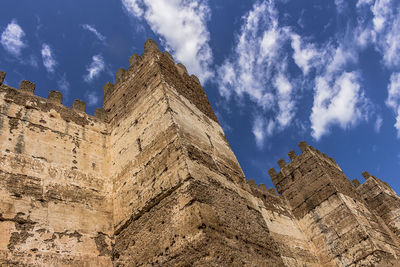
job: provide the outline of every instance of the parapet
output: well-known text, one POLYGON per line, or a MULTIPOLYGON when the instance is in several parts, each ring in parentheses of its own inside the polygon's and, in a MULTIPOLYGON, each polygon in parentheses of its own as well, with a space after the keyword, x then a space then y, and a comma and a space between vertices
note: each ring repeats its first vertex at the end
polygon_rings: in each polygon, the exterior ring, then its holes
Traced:
POLYGON ((5 72, 0 71, 0 85, 2 85, 4 81, 6 74, 5 72))
POLYGON ((353 179, 352 182, 353 184, 356 188, 360 186, 361 184, 359 180, 357 179, 353 179))
POLYGON ((49 101, 54 103, 61 104, 62 104, 62 97, 63 99, 61 92, 55 90, 51 90, 49 93, 48 98, 49 101))
POLYGON ((86 104, 85 102, 81 100, 75 99, 73 103, 73 104, 72 108, 77 111, 84 112, 86 112, 86 104))
POLYGON ((147 40, 144 45, 144 52, 147 53, 155 52, 159 51, 158 46, 156 42, 150 38, 148 39, 147 40))
POLYGON ((41 99, 39 103, 44 103, 45 106, 49 104, 53 105, 57 105, 63 108, 68 109, 71 111, 83 113, 88 116, 97 118, 101 121, 106 122, 107 118, 107 113, 102 109, 95 112, 94 116, 86 114, 86 103, 81 100, 75 100, 73 103, 72 109, 62 105, 63 97, 61 92, 54 90, 52 90, 49 92, 47 100, 34 94, 36 86, 33 82, 25 80, 21 81, 19 89, 14 88, 10 86, 3 84, 6 73, 0 70, 0 85, 3 90, 8 90, 14 95, 20 93, 25 94, 24 98, 19 99, 23 99, 29 96, 30 97, 41 99))
POLYGON ((362 176, 367 180, 370 176, 371 178, 371 176, 368 171, 364 171, 362 174, 362 176))
POLYGON ((248 179, 247 182, 248 186, 249 185, 252 195, 258 198, 262 198, 263 195, 267 195, 277 197, 279 198, 279 196, 275 188, 267 188, 265 184, 259 184, 257 187, 257 183, 252 179, 248 179))
MULTIPOLYGON (((199 78, 194 75, 189 74, 185 66, 181 63, 176 63, 170 53, 166 51, 160 52, 157 43, 149 38, 144 45, 144 52, 142 55, 134 54, 130 57, 128 70, 121 68, 116 72, 115 84, 108 82, 104 85, 103 92, 103 107, 106 111, 111 113, 116 112, 113 116, 120 113, 112 108, 120 104, 118 98, 127 94, 132 93, 129 99, 136 96, 141 85, 146 89, 153 80, 151 74, 157 76, 157 73, 149 73, 159 71, 162 76, 164 81, 171 85, 179 94, 186 98, 203 112, 207 116, 218 123, 218 119, 215 114, 202 87, 199 78), (132 83, 126 86, 121 85, 129 79, 130 82, 133 77, 132 83), (158 65, 155 67, 149 67, 154 63, 158 65), (131 92, 124 92, 129 89, 131 92)), ((159 79, 153 79, 156 81, 159 79)))
POLYGON ((279 174, 273 167, 268 172, 272 180, 275 185, 281 181, 286 174, 291 172, 289 170, 295 169, 301 162, 304 154, 316 156, 321 160, 334 167, 341 171, 342 171, 338 165, 334 160, 334 159, 308 145, 305 141, 301 141, 298 145, 302 153, 298 156, 294 150, 289 151, 288 155, 291 161, 290 163, 286 163, 285 159, 281 159, 277 162, 280 168, 279 174))
POLYGON ((25 80, 22 80, 20 84, 19 90, 20 88, 20 90, 29 94, 34 94, 34 91, 36 86, 33 82, 25 80))

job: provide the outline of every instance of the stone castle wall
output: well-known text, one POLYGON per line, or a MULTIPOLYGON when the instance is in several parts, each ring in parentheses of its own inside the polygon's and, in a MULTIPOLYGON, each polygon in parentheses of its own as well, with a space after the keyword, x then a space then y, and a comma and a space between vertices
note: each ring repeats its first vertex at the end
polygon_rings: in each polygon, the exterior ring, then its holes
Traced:
POLYGON ((108 179, 109 173, 106 163, 109 157, 107 138, 108 132, 106 123, 100 119, 84 114, 84 103, 76 101, 72 109, 61 105, 61 94, 52 91, 47 100, 34 95, 34 84, 23 80, 19 90, 0 84, 0 260, 1 264, 64 265, 80 265, 84 263, 100 266, 108 266, 111 262, 103 252, 111 248, 112 222, 111 198, 107 197, 112 187, 108 179))
POLYGON ((76 99, 72 108, 62 107, 62 95, 52 90, 47 100, 34 95, 34 83, 23 81, 18 90, 3 84, 4 73, 0 73, 0 266, 176 266, 368 266, 375 263, 384 266, 397 266, 399 255, 400 199, 390 187, 375 177, 366 174, 366 182, 352 184, 333 160, 304 143, 300 143, 301 155, 290 152, 291 163, 279 162, 281 169, 278 174, 273 168, 269 172, 278 192, 246 179, 199 81, 194 75, 190 76, 183 64, 176 64, 167 52, 160 52, 153 40, 145 43, 145 54, 131 56, 129 70, 118 69, 115 84, 107 83, 104 88, 103 109, 97 109, 94 116, 85 114, 85 103, 76 99))

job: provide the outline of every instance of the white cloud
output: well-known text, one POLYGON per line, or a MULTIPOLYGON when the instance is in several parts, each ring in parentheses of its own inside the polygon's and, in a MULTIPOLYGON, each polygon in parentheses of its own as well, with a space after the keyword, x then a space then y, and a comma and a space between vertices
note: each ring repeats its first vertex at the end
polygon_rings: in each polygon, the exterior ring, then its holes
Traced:
POLYGON ((376 133, 380 133, 380 132, 383 122, 382 116, 378 115, 376 120, 375 122, 374 129, 376 133))
POLYGON ((52 50, 49 45, 44 43, 42 46, 41 52, 43 63, 43 64, 48 72, 53 73, 57 64, 57 62, 55 58, 52 50))
POLYGON ((397 130, 397 135, 399 139, 400 137, 400 71, 399 73, 395 73, 391 75, 389 87, 388 85, 388 97, 386 101, 386 105, 394 111, 396 118, 395 127, 397 130))
POLYGON ((138 17, 139 17, 143 16, 144 12, 142 4, 142 0, 122 0, 122 2, 126 10, 130 13, 138 17))
POLYGON ((328 133, 331 126, 336 124, 344 129, 355 126, 360 120, 365 119, 367 115, 364 111, 366 107, 367 101, 361 88, 358 74, 354 72, 345 72, 336 77, 327 75, 316 77, 315 93, 314 98, 314 102, 310 119, 311 121, 312 135, 317 141, 324 135, 328 133))
POLYGON ((58 88, 59 91, 65 93, 66 95, 69 91, 70 87, 70 85, 66 77, 66 76, 65 72, 62 76, 60 76, 57 82, 58 88))
POLYGON ((87 102, 88 106, 94 106, 98 104, 99 100, 99 96, 94 92, 89 92, 87 95, 87 102))
POLYGON ((346 8, 346 4, 345 0, 334 0, 335 6, 336 4, 336 8, 338 12, 338 13, 342 13, 345 9, 346 8))
POLYGON ((84 80, 87 82, 89 82, 93 80, 95 78, 105 69, 105 65, 103 57, 100 55, 96 55, 92 57, 92 61, 90 65, 87 68, 88 74, 84 76, 84 80))
POLYGON ((256 144, 259 149, 261 149, 263 148, 266 134, 266 127, 265 122, 262 117, 257 116, 253 122, 253 125, 252 132, 255 138, 256 144))
POLYGON ((383 56, 383 62, 387 68, 400 67, 400 2, 393 0, 361 0, 356 4, 359 9, 360 20, 364 23, 357 28, 358 34, 357 32, 359 43, 364 43, 364 46, 371 43, 383 56), (372 15, 372 19, 370 20, 364 19, 369 16, 366 16, 364 7, 368 7, 372 15))
POLYGON ((316 67, 320 61, 318 61, 318 56, 319 58, 320 53, 316 47, 312 44, 303 44, 301 37, 297 34, 293 33, 290 37, 291 37, 291 44, 293 51, 294 49, 293 58, 296 64, 302 71, 304 75, 307 75, 309 71, 312 67, 316 67))
POLYGON ((206 0, 176 0, 172 1, 156 0, 122 0, 123 5, 128 13, 140 18, 145 19, 153 31, 160 36, 163 43, 176 59, 186 65, 188 71, 197 75, 201 81, 206 82, 212 75, 210 68, 213 59, 211 49, 209 45, 210 35, 207 28, 207 22, 210 18, 210 9, 206 0))
POLYGON ((284 128, 288 126, 292 120, 295 114, 294 113, 295 103, 292 96, 293 90, 292 84, 288 80, 283 74, 279 74, 275 80, 274 85, 277 89, 277 98, 279 111, 276 119, 280 126, 284 128))
POLYGON ((25 35, 25 33, 22 29, 17 23, 16 20, 12 20, 11 23, 8 24, 6 28, 3 32, 1 36, 1 40, 0 41, 4 48, 6 50, 11 54, 15 56, 20 56, 21 52, 22 49, 27 46, 23 39, 25 35))
MULTIPOLYGON (((232 53, 217 70, 219 91, 220 95, 227 99, 233 98, 241 99, 247 95, 254 104, 257 110, 253 126, 253 132, 258 147, 262 147, 265 138, 271 136, 276 132, 281 131, 290 125, 295 113, 295 107, 294 88, 287 69, 288 52, 284 50, 284 45, 289 43, 291 39, 291 29, 284 27, 280 27, 278 21, 278 14, 273 1, 264 1, 255 3, 252 8, 243 18, 243 22, 240 31, 236 37, 237 42, 232 53)), ((302 67, 307 68, 306 64, 311 64, 311 58, 306 58, 302 67)))
POLYGON ((82 28, 87 30, 91 32, 101 41, 105 41, 105 39, 106 39, 104 35, 103 35, 99 32, 92 26, 87 24, 84 24, 83 23, 82 28))

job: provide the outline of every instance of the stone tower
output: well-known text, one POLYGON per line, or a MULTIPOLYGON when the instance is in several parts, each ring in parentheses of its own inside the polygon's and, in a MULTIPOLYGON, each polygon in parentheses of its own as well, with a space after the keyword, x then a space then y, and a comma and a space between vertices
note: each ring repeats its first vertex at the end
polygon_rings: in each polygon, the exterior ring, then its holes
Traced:
POLYGON ((400 255, 397 238, 391 232, 375 211, 368 208, 369 199, 362 197, 361 193, 367 195, 362 188, 371 187, 367 184, 359 186, 359 190, 356 189, 333 159, 303 142, 299 144, 302 154, 298 156, 294 151, 289 152, 291 163, 287 165, 282 158, 278 163, 282 170, 278 173, 272 168, 269 172, 277 190, 288 203, 301 228, 313 245, 322 266, 369 266, 373 263, 385 266, 395 266, 399 264, 397 259, 400 255))
POLYGON ((0 265, 11 266, 281 266, 357 266, 361 264, 397 264, 398 253, 399 198, 390 187, 374 178, 356 188, 344 175, 335 162, 301 142, 302 154, 288 153, 293 161, 287 165, 280 160, 281 172, 269 171, 280 195, 273 189, 246 179, 229 145, 200 83, 194 75, 189 76, 185 67, 180 63, 176 64, 170 54, 159 51, 155 42, 149 39, 145 44, 144 54, 131 56, 129 70, 118 69, 115 84, 108 83, 104 86, 103 109, 97 109, 94 117, 85 113, 86 104, 76 99, 71 109, 62 105, 62 94, 51 90, 48 100, 34 95, 35 84, 22 80, 19 90, 3 84, 5 73, 0 72, 0 265), (386 205, 387 198, 397 204, 396 208, 386 205))

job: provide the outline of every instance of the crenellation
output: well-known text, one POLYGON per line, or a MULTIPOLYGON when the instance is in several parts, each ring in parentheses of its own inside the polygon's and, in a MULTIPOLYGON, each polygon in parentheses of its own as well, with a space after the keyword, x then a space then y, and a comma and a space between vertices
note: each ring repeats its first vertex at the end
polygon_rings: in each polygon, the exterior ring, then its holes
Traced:
POLYGON ((259 184, 259 186, 258 187, 261 192, 265 194, 269 191, 268 190, 265 184, 259 184))
POLYGON ((116 73, 116 83, 118 83, 122 82, 125 78, 127 72, 124 68, 120 68, 116 73))
POLYGON ((2 71, 0 71, 0 85, 2 85, 5 79, 6 75, 6 73, 2 71))
POLYGON ((163 55, 167 58, 171 61, 171 62, 175 64, 175 62, 172 56, 169 52, 165 51, 164 50, 163 55))
POLYGON ((277 162, 281 169, 281 170, 285 168, 287 165, 285 160, 283 159, 279 159, 281 160, 277 160, 279 161, 277 162))
POLYGON ((62 105, 62 101, 63 97, 61 92, 55 90, 51 90, 48 95, 48 100, 51 102, 62 105))
POLYGON ((362 175, 364 178, 366 180, 371 177, 371 176, 368 171, 364 171, 362 174, 362 175))
POLYGON ((86 103, 84 101, 77 99, 75 99, 73 103, 73 104, 72 108, 77 111, 82 112, 86 112, 86 103))
POLYGON ((251 179, 248 179, 247 182, 250 186, 251 187, 255 189, 257 189, 257 182, 256 184, 255 180, 251 179))
POLYGON ((308 147, 307 143, 305 141, 301 141, 298 145, 302 152, 306 152, 308 147))
POLYGON ((19 89, 23 92, 25 92, 29 94, 34 94, 35 87, 36 87, 34 83, 30 81, 24 80, 22 80, 20 84, 19 89))
POLYGON ((129 69, 132 69, 140 63, 141 59, 141 57, 137 54, 135 53, 130 57, 129 62, 129 67, 130 65, 129 69))
POLYGON ((294 161, 297 157, 297 155, 295 151, 293 150, 292 150, 288 152, 288 155, 291 161, 294 161))
POLYGON ((192 79, 193 80, 200 85, 201 85, 201 83, 199 79, 196 75, 193 74, 190 76, 192 79))
POLYGON ((102 108, 96 108, 96 109, 94 113, 94 117, 95 117, 105 122, 107 122, 107 112, 102 108))
POLYGON ((108 83, 104 86, 103 108, 97 108, 93 116, 86 114, 86 103, 76 99, 71 109, 62 105, 62 93, 51 90, 47 100, 34 95, 34 83, 24 81, 18 90, 3 84, 5 73, 0 71, 0 258, 0 265, 39 266, 215 266, 365 266, 376 265, 398 266, 400 255, 400 199, 390 186, 376 177, 364 172, 365 181, 362 185, 356 178, 351 183, 332 158, 302 141, 298 144, 302 152, 298 156, 294 150, 287 153, 291 161, 278 160, 279 173, 272 167, 268 172, 276 188, 270 188, 246 178, 227 141, 198 78, 189 74, 182 63, 175 64, 169 52, 160 52, 156 43, 150 39, 144 44, 144 55, 131 55, 128 71, 122 68, 116 72, 116 84, 108 83))
POLYGON ((361 184, 359 180, 357 179, 353 179, 352 182, 353 184, 356 188, 360 186, 361 184))
POLYGON ((184 76, 185 74, 188 75, 188 72, 185 66, 181 63, 177 63, 176 66, 177 69, 180 75, 184 76))
POLYGON ((147 39, 144 45, 144 53, 160 52, 159 51, 158 46, 156 42, 150 38, 148 39, 147 39))
POLYGON ((278 196, 278 194, 275 188, 270 188, 269 187, 268 192, 273 195, 278 196))
POLYGON ((108 99, 114 90, 115 89, 115 85, 109 82, 108 82, 104 85, 103 90, 103 105, 104 107, 104 102, 108 99))

